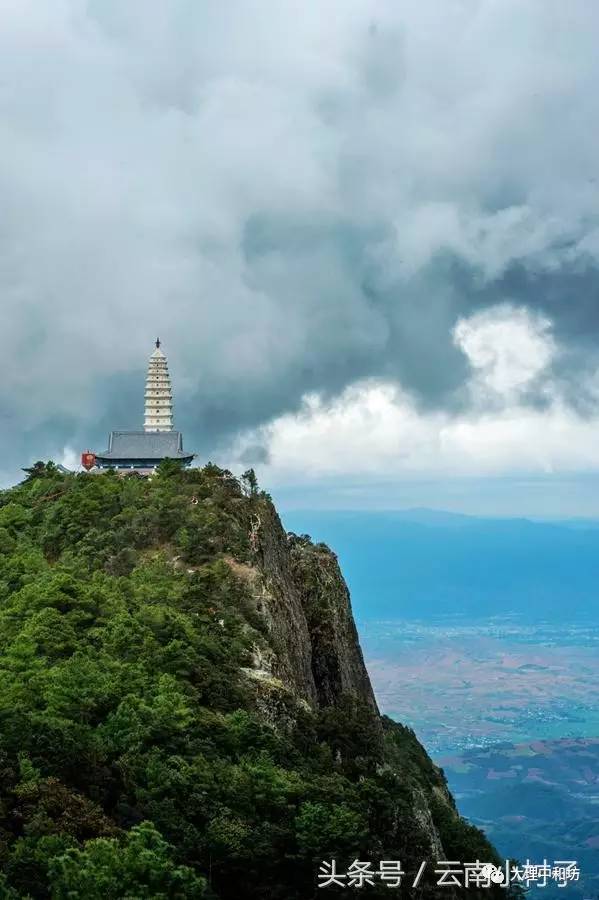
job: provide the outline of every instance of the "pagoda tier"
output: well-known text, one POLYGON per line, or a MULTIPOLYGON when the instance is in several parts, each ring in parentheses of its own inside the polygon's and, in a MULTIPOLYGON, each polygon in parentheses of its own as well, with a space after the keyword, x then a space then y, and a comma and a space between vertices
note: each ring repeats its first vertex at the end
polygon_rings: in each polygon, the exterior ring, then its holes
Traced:
POLYGON ((160 341, 157 340, 155 349, 149 359, 145 390, 145 407, 144 432, 154 432, 173 431, 173 409, 171 384, 166 356, 160 348, 160 341))

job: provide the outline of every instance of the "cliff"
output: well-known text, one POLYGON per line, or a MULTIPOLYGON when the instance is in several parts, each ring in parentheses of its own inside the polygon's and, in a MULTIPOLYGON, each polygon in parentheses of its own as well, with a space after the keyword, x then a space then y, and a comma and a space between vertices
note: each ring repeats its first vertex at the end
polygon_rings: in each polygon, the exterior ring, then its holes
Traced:
MULTIPOLYGON (((395 895, 415 897, 458 896, 449 888, 435 889, 433 872, 437 859, 495 861, 495 854, 482 834, 459 817, 443 777, 409 729, 380 716, 361 653, 347 589, 332 551, 306 537, 286 534, 268 495, 258 491, 251 474, 240 481, 214 466, 181 472, 175 464, 165 464, 151 480, 112 474, 64 476, 51 465, 34 467, 24 483, 0 496, 0 897, 210 897, 225 900, 303 900, 328 894, 316 887, 320 862, 336 859, 341 872, 354 861, 400 860, 407 876, 395 895), (410 884, 423 859, 429 863, 419 888, 410 884)), ((388 896, 389 886, 376 877, 369 896, 388 896)))

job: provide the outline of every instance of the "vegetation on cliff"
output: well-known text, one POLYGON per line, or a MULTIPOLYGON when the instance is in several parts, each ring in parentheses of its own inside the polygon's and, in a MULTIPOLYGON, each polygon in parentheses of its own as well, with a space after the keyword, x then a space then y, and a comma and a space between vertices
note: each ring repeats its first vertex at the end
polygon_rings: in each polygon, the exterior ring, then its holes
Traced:
MULTIPOLYGON (((167 462, 153 478, 63 474, 50 464, 31 467, 24 482, 0 497, 0 898, 193 898, 305 900, 316 895, 316 870, 321 859, 398 859, 414 869, 440 845, 450 859, 495 859, 483 835, 457 816, 441 775, 408 729, 379 718, 362 662, 346 592, 330 550, 284 533, 268 496, 259 492, 251 472, 240 480, 212 465, 185 471, 167 462)), ((370 896, 389 896, 384 885, 369 889, 370 896)))

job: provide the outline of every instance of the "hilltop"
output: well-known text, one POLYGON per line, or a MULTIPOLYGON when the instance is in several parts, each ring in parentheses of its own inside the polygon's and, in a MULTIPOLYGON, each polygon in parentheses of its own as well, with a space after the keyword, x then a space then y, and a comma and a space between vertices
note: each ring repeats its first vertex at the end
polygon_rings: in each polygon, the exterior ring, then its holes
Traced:
MULTIPOLYGON (((167 461, 152 478, 64 474, 51 464, 36 464, 22 484, 0 494, 0 896, 44 898, 211 897, 223 900, 303 900, 318 895, 316 873, 321 860, 337 859, 341 866, 359 860, 400 860, 407 873, 415 873, 422 860, 496 860, 484 834, 459 817, 444 778, 409 729, 380 716, 362 658, 348 593, 334 554, 325 545, 284 532, 270 497, 259 490, 251 471, 239 480, 213 465, 186 471, 167 461)), ((426 879, 409 897, 436 896, 426 879)), ((383 883, 368 889, 370 897, 389 896, 383 883)))

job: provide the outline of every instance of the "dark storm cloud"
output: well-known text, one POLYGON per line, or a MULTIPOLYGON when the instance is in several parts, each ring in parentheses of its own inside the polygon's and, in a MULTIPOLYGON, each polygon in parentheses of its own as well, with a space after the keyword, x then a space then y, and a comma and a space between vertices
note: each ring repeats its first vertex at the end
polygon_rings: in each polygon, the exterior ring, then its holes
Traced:
POLYGON ((3 315, 3 371, 0 387, 2 471, 34 456, 57 454, 64 445, 101 447, 109 427, 140 422, 143 365, 157 331, 163 339, 175 380, 177 417, 192 444, 206 452, 222 447, 235 433, 297 406, 306 391, 333 395, 361 376, 396 378, 425 407, 454 407, 466 401, 467 360, 453 342, 452 331, 460 317, 506 302, 542 311, 551 319, 559 348, 553 373, 571 402, 587 408, 595 402, 592 391, 576 388, 597 366, 599 226, 599 175, 596 148, 599 63, 595 49, 599 10, 589 2, 457 0, 402 4, 342 0, 325 5, 244 1, 233 5, 170 0, 148 11, 148 4, 57 0, 44 4, 0 0, 0 299, 3 315))

